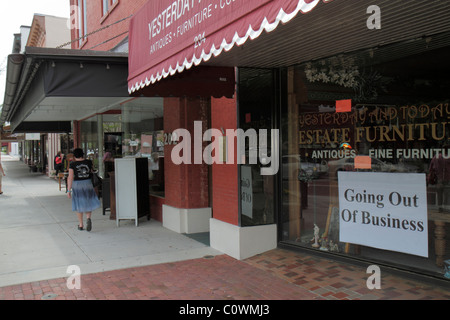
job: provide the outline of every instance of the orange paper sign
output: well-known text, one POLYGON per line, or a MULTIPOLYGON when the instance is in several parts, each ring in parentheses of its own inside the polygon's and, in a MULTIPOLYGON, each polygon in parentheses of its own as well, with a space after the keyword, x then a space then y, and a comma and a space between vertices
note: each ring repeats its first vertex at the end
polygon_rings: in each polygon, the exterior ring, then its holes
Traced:
POLYGON ((351 112, 352 108, 352 101, 351 99, 349 100, 340 100, 336 101, 336 112, 351 112))
POLYGON ((370 157, 368 156, 356 156, 354 160, 354 168, 357 169, 372 169, 372 162, 370 157))

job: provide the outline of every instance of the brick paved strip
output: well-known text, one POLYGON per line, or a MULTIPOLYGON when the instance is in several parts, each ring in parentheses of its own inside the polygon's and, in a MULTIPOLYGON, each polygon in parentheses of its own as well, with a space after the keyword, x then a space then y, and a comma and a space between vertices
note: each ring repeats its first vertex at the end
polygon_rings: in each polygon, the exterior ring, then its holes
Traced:
POLYGON ((450 290, 445 288, 400 277, 389 274, 382 274, 382 288, 378 290, 368 290, 366 283, 368 276, 364 268, 339 262, 338 261, 288 250, 278 249, 247 259, 245 262, 295 284, 302 288, 313 292, 323 298, 329 299, 329 297, 353 300, 450 300, 450 290))
POLYGON ((81 290, 69 290, 66 285, 66 279, 59 279, 36 282, 31 284, 33 290, 29 290, 30 284, 26 284, 0 288, 0 300, 40 300, 45 294, 52 293, 58 296, 54 300, 138 300, 142 299, 173 300, 227 300, 234 299, 257 300, 288 300, 315 299, 317 295, 255 267, 222 254, 212 259, 200 259, 157 265, 85 275, 81 276, 81 290))

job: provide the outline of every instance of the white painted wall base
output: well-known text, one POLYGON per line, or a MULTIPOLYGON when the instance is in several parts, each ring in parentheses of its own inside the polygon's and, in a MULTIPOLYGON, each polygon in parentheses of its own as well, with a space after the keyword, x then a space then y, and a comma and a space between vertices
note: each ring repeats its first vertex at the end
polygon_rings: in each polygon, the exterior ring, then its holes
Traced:
POLYGON ((209 232, 209 221, 212 215, 211 208, 189 209, 182 209, 169 206, 163 205, 162 209, 162 213, 163 227, 178 233, 192 234, 194 233, 209 232))
POLYGON ((238 260, 242 260, 250 257, 277 248, 277 228, 276 224, 250 227, 240 227, 212 218, 210 220, 210 246, 215 249, 220 251, 238 260))

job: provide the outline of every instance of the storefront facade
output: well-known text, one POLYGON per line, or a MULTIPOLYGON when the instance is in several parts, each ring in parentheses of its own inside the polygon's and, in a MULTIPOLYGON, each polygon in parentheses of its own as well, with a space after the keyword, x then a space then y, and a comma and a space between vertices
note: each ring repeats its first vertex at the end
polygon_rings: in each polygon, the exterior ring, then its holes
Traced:
MULTIPOLYGON (((182 127, 195 134, 195 121, 203 121, 202 134, 207 128, 218 129, 228 148, 223 163, 214 162, 207 170, 202 164, 174 165, 172 160, 174 145, 165 148, 166 196, 173 191, 171 184, 179 178, 186 188, 199 178, 188 173, 198 170, 207 176, 209 200, 193 207, 211 208, 209 223, 211 246, 240 259, 281 245, 323 252, 333 257, 348 257, 446 279, 449 251, 445 238, 449 228, 446 159, 450 157, 448 145, 448 79, 444 76, 450 68, 447 57, 450 49, 448 4, 415 2, 403 7, 394 1, 355 2, 337 1, 275 1, 262 3, 226 1, 202 3, 200 7, 173 1, 150 2, 134 17, 130 27, 130 65, 129 90, 131 95, 164 96, 165 111, 182 104, 195 111, 199 102, 206 104, 209 115, 195 114, 182 120, 171 113, 171 124, 164 119, 166 134, 182 127), (204 86, 204 93, 176 91, 183 76, 194 81, 202 66, 212 68, 234 67, 235 89, 231 96, 226 88, 213 92, 204 86), (245 154, 236 153, 236 138, 226 132, 238 129, 256 131, 258 141, 265 141, 265 154, 254 164, 250 160, 253 151, 250 140, 245 147, 245 154), (262 174, 262 168, 271 168, 276 158, 279 169, 275 175, 262 174), (225 12, 221 21, 213 20, 218 10, 225 12), (436 172, 436 179, 431 178, 430 172, 436 172)), ((183 220, 181 211, 190 206, 175 202, 177 220, 183 220)), ((200 196, 186 191, 186 198, 200 196)), ((231 78, 217 75, 218 82, 231 78)))

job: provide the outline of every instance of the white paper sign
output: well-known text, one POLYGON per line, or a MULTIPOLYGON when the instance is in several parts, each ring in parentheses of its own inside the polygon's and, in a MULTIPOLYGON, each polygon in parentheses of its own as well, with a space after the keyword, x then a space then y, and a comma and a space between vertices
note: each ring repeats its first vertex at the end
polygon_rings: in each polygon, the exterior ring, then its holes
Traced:
POLYGON ((406 253, 424 257, 428 257, 427 198, 426 191, 426 179, 425 174, 361 172, 348 172, 338 171, 340 227, 340 241, 393 251, 406 253))

